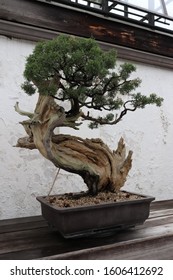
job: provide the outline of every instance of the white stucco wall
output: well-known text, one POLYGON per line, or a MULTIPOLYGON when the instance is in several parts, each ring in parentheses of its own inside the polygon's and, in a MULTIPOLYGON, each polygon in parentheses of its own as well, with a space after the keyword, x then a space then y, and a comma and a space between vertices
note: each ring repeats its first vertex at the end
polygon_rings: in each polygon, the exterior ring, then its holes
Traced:
MULTIPOLYGON (((40 205, 36 200, 36 196, 47 194, 51 186, 57 170, 52 164, 41 156, 36 150, 30 151, 13 147, 19 137, 24 136, 23 128, 17 123, 25 119, 14 111, 14 103, 19 100, 21 108, 28 111, 32 111, 36 100, 36 96, 30 97, 23 93, 19 86, 23 80, 22 74, 24 69, 25 59, 32 51, 34 43, 26 41, 14 39, 9 39, 0 35, 0 219, 34 215, 40 214, 40 205)), ((116 144, 119 138, 123 136, 126 142, 128 149, 134 150, 133 161, 133 167, 129 175, 125 188, 129 190, 143 193, 153 195, 159 200, 173 198, 172 178, 173 162, 173 149, 172 145, 173 133, 173 112, 172 108, 173 100, 173 80, 171 71, 157 67, 138 64, 136 75, 143 80, 141 88, 138 90, 144 93, 148 93, 155 92, 159 95, 164 97, 164 105, 160 108, 150 106, 143 110, 139 110, 134 113, 129 113, 122 122, 113 127, 107 126, 94 131, 88 129, 86 125, 82 127, 78 134, 83 137, 100 137, 109 144, 111 148, 116 148, 116 144)), ((84 189, 86 189, 80 177, 76 175, 71 174, 61 171, 54 187, 54 193, 84 189)))

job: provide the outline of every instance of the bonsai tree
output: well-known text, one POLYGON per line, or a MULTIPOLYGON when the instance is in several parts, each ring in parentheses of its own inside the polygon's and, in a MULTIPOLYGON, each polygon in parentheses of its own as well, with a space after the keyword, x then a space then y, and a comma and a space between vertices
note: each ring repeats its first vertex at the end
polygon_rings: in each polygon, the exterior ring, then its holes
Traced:
POLYGON ((17 146, 30 149, 38 149, 41 154, 53 163, 56 167, 79 175, 82 177, 88 188, 89 193, 94 194, 98 192, 106 190, 116 192, 124 185, 128 173, 131 167, 132 157, 132 150, 126 156, 124 140, 120 139, 116 150, 111 151, 107 145, 100 139, 84 139, 80 137, 55 132, 55 128, 68 127, 75 129, 79 129, 80 125, 85 121, 89 122, 89 127, 93 129, 103 125, 114 125, 120 122, 127 113, 134 111, 139 108, 143 108, 149 104, 161 105, 162 99, 155 94, 145 95, 135 91, 139 86, 141 82, 140 78, 131 79, 130 76, 136 70, 134 65, 129 63, 125 63, 117 67, 116 62, 117 59, 115 50, 107 51, 103 51, 94 39, 77 38, 73 36, 60 35, 54 40, 38 43, 33 52, 27 59, 24 74, 25 81, 21 88, 29 95, 38 94, 38 101, 33 113, 22 111, 17 102, 14 109, 19 113, 29 118, 21 123, 25 129, 27 136, 18 140, 17 146))

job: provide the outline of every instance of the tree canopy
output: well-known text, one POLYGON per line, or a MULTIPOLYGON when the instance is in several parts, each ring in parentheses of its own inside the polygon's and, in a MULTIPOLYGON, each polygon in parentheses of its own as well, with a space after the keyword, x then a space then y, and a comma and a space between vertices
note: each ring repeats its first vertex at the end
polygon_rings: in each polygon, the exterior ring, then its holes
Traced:
MULTIPOLYGON (((93 39, 79 38, 72 36, 61 35, 53 40, 38 43, 33 52, 27 59, 24 73, 25 81, 22 87, 27 94, 31 95, 38 91, 40 95, 47 95, 52 96, 60 102, 69 101, 70 107, 66 113, 66 118, 76 120, 80 117, 84 120, 90 121, 90 128, 94 128, 100 125, 108 124, 112 125, 120 121, 125 114, 129 111, 134 111, 138 108, 143 108, 148 104, 153 104, 160 106, 163 100, 155 94, 143 95, 139 92, 135 92, 141 83, 140 78, 131 78, 131 75, 136 71, 136 67, 130 63, 126 63, 116 66, 117 58, 115 50, 106 51, 102 50, 97 42, 93 39), (90 110, 95 110, 99 112, 94 117, 90 110), (84 114, 83 108, 87 108, 84 114), (117 114, 117 109, 119 113, 117 114)), ((78 125, 77 124, 73 127, 77 129, 78 125)))

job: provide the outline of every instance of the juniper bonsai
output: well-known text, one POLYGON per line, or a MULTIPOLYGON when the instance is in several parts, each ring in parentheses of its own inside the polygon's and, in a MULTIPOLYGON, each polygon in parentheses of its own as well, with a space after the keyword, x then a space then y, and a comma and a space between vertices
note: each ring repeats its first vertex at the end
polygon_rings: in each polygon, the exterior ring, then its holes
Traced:
POLYGON ((149 104, 161 105, 162 99, 155 94, 151 94, 147 96, 135 92, 142 81, 138 78, 131 79, 130 76, 136 69, 134 65, 126 62, 118 67, 116 63, 117 58, 115 50, 107 51, 103 51, 94 39, 75 38, 74 36, 59 35, 55 40, 38 43, 33 52, 27 59, 24 74, 25 81, 21 88, 29 95, 38 93, 38 101, 35 109, 33 113, 22 111, 17 102, 14 109, 19 113, 28 117, 26 121, 21 122, 27 132, 27 136, 19 139, 17 145, 19 147, 31 149, 38 149, 41 154, 50 161, 58 168, 80 175, 86 184, 90 193, 94 194, 99 191, 108 190, 114 192, 118 191, 124 184, 128 173, 131 167, 132 157, 132 150, 126 156, 124 140, 120 138, 117 149, 113 151, 100 139, 85 139, 71 135, 55 133, 55 128, 60 127, 70 127, 77 130, 84 121, 88 121, 90 129, 94 129, 102 125, 114 125, 120 122, 125 115, 130 111, 134 111, 139 108, 143 108, 149 104), (68 103, 68 109, 63 105, 68 103))

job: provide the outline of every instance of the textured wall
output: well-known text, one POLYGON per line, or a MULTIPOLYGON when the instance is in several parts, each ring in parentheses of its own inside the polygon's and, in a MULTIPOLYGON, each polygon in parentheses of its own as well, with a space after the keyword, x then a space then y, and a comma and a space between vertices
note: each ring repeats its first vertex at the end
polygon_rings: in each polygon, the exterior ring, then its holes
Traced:
MULTIPOLYGON (((36 151, 29 151, 13 147, 19 137, 24 135, 23 128, 17 123, 25 119, 14 111, 14 104, 18 100, 22 109, 33 111, 36 97, 29 97, 22 93, 20 86, 23 80, 22 74, 24 69, 25 58, 33 49, 34 43, 20 40, 10 39, 1 36, 0 39, 0 200, 0 219, 40 214, 40 206, 34 197, 48 193, 57 170, 52 164, 45 159, 36 151)), ((125 188, 134 191, 153 195, 158 199, 173 198, 172 178, 173 162, 173 151, 172 147, 173 131, 173 112, 172 108, 173 100, 173 81, 171 71, 169 70, 138 64, 136 75, 143 79, 143 83, 139 90, 143 93, 148 93, 155 92, 164 97, 165 101, 161 108, 149 107, 144 110, 140 110, 134 113, 130 113, 121 123, 113 127, 102 127, 101 129, 93 131, 88 130, 87 125, 83 126, 78 134, 84 137, 101 137, 114 149, 119 138, 123 136, 127 144, 128 149, 134 150, 133 161, 133 168, 130 173, 125 188)), ((80 177, 61 171, 56 182, 53 191, 57 193, 65 191, 69 191, 86 189, 80 177)), ((69 130, 67 131, 63 129, 62 131, 75 133, 69 130)))

